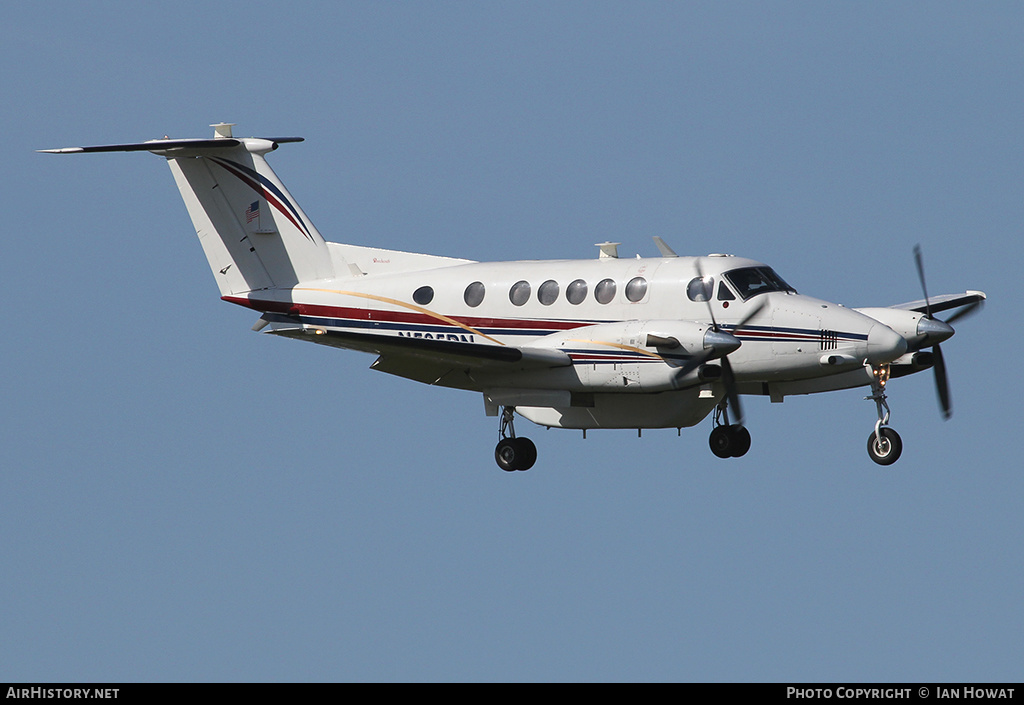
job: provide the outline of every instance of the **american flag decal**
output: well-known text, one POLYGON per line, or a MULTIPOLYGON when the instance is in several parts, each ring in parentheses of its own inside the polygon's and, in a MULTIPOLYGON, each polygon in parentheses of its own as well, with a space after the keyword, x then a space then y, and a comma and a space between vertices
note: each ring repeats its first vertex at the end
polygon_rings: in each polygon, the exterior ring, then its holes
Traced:
POLYGON ((251 203, 249 207, 245 210, 246 220, 247 224, 251 222, 259 217, 259 201, 251 203))

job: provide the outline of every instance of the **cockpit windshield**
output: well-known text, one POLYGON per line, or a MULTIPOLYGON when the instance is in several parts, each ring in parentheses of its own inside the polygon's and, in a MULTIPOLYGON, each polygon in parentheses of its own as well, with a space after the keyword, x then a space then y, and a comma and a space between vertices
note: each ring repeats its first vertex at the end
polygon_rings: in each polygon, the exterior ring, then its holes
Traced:
POLYGON ((741 297, 745 300, 762 293, 776 291, 796 293, 795 289, 791 287, 769 267, 764 266, 737 269, 724 273, 724 277, 731 283, 741 297))

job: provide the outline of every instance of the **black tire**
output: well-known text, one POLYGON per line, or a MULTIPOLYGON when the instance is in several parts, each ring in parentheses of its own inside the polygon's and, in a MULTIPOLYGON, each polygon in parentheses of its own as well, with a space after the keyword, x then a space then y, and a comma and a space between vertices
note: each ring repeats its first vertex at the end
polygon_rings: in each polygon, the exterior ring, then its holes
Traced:
POLYGON ((519 445, 514 438, 505 438, 498 442, 495 451, 495 459, 499 467, 506 472, 511 472, 517 470, 517 465, 520 454, 519 445))
POLYGON ((523 437, 515 439, 519 446, 519 459, 516 469, 522 471, 528 470, 533 467, 537 459, 537 450, 535 444, 529 438, 523 437))
POLYGON ((732 426, 732 441, 733 445, 731 453, 731 457, 741 457, 747 453, 751 446, 751 437, 749 431, 743 426, 732 426))
POLYGON ((902 452, 902 442, 898 433, 890 427, 882 427, 879 432, 881 437, 881 444, 877 443, 876 435, 873 431, 868 438, 867 447, 869 455, 875 463, 886 466, 895 463, 899 458, 902 452))
POLYGON ((529 470, 535 463, 537 458, 536 446, 528 437, 502 439, 497 445, 495 451, 495 459, 500 468, 508 472, 529 470))
POLYGON ((720 458, 728 458, 732 457, 734 445, 734 435, 732 430, 732 426, 717 426, 712 431, 709 438, 709 445, 713 453, 720 458))

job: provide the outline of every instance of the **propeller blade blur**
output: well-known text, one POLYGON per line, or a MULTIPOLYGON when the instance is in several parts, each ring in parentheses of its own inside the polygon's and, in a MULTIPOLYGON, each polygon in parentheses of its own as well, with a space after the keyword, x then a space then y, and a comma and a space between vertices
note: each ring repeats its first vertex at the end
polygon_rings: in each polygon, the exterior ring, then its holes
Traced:
POLYGON ((933 367, 935 374, 936 387, 944 420, 951 419, 952 413, 950 394, 947 376, 943 357, 939 344, 932 347, 934 364, 933 367))

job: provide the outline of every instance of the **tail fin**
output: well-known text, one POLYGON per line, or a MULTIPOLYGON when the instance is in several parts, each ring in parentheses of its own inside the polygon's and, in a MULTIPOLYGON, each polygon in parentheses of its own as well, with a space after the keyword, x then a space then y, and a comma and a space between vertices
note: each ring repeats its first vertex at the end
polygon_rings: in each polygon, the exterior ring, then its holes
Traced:
POLYGON ((114 151, 148 151, 166 157, 206 255, 222 296, 275 287, 288 288, 298 283, 333 277, 334 267, 326 242, 299 207, 266 161, 265 154, 285 142, 299 141, 303 138, 232 138, 230 124, 215 125, 215 139, 154 140, 143 143, 45 150, 54 153, 114 151))

